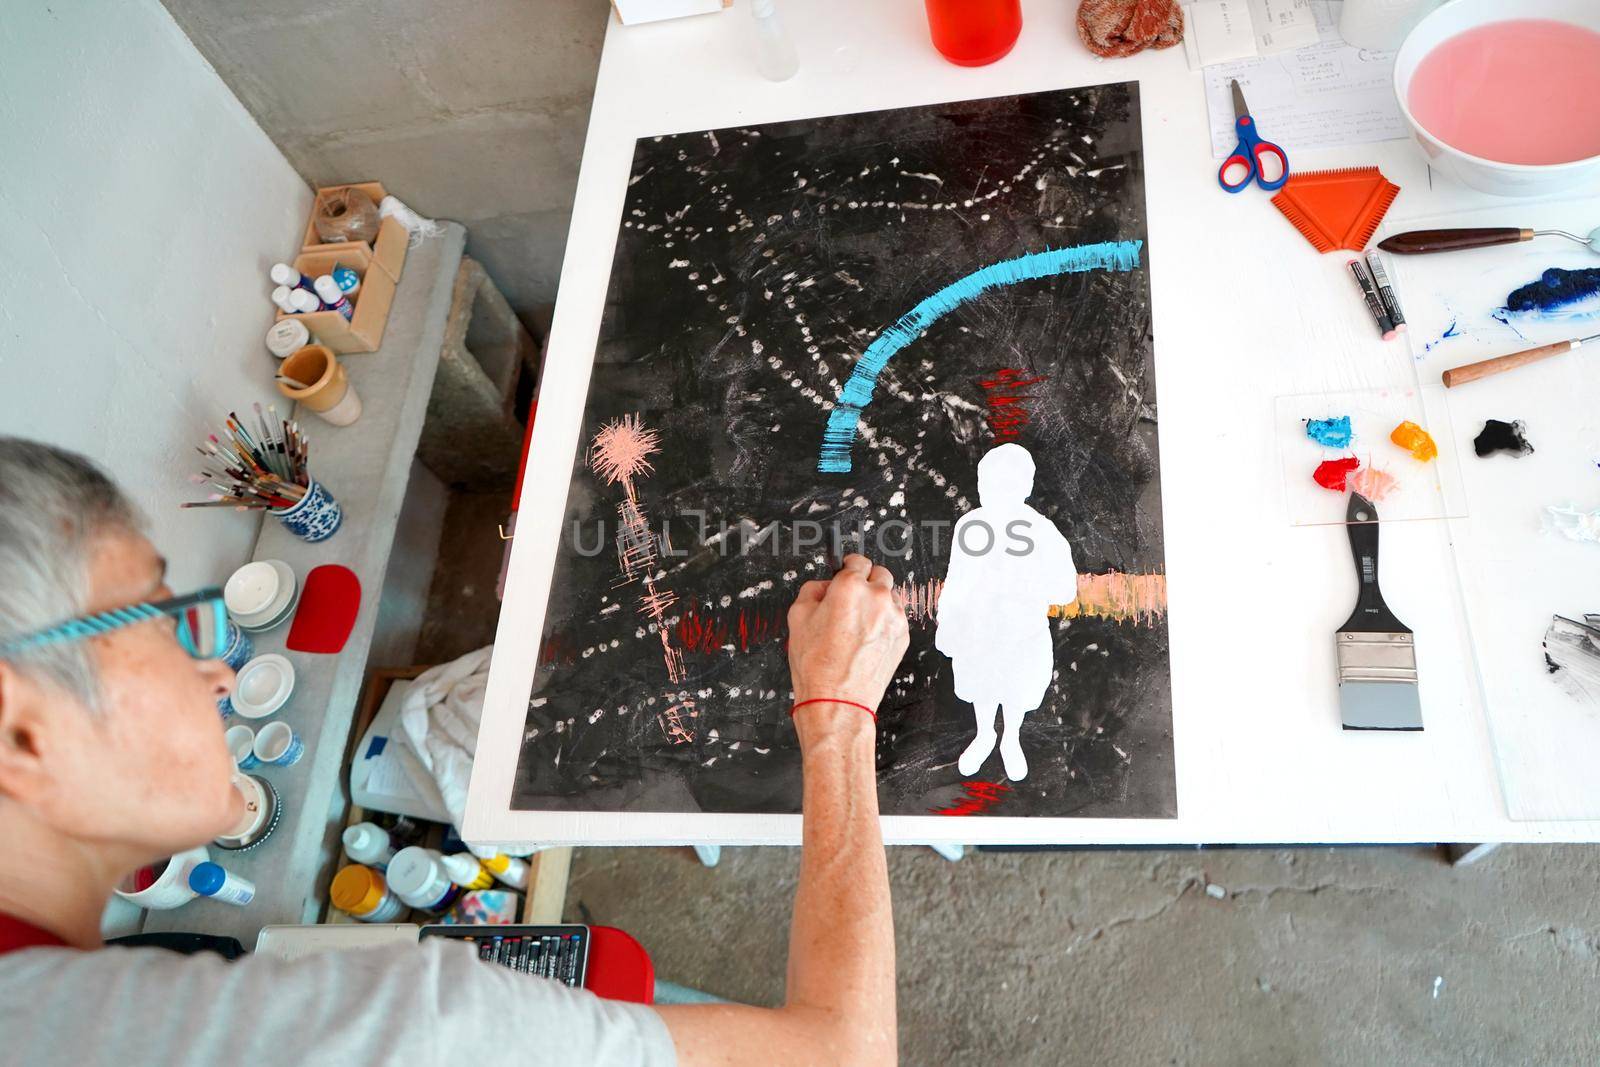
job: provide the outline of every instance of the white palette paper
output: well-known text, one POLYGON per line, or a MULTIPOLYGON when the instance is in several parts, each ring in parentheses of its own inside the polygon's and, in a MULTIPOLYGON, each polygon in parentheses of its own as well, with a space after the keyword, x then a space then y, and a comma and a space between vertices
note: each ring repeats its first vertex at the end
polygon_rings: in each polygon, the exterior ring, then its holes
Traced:
MULTIPOLYGON (((1576 543, 1542 531, 1542 513, 1549 504, 1570 504, 1589 511, 1600 505, 1600 352, 1588 348, 1446 392, 1459 448, 1470 519, 1451 524, 1471 637, 1508 815, 1515 820, 1600 818, 1600 708, 1570 696, 1548 672, 1540 643, 1554 613, 1576 618, 1600 611, 1600 545, 1576 543), (1487 419, 1528 419, 1527 435, 1536 450, 1531 456, 1476 458, 1470 444, 1487 419)), ((1387 258, 1410 327, 1411 341, 1422 381, 1435 383, 1447 368, 1599 330, 1600 316, 1501 321, 1493 315, 1507 294, 1551 267, 1600 267, 1600 257, 1562 239, 1541 239, 1527 244, 1429 256, 1387 258)), ((1587 229, 1600 217, 1600 201, 1533 205, 1508 202, 1507 207, 1444 218, 1390 220, 1384 232, 1451 226, 1587 229)))

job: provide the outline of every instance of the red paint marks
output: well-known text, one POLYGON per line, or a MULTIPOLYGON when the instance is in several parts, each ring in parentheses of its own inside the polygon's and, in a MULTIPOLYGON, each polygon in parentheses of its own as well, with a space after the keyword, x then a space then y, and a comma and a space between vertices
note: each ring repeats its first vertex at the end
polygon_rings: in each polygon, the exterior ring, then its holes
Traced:
POLYGON ((1324 461, 1314 471, 1312 477, 1317 484, 1332 491, 1341 492, 1346 491, 1347 478, 1360 467, 1360 460, 1354 457, 1345 457, 1340 459, 1324 461))
POLYGON ((712 654, 736 649, 741 653, 766 643, 784 638, 784 609, 768 603, 745 604, 736 609, 708 610, 692 599, 678 621, 677 636, 685 651, 712 654))
POLYGON ((1012 790, 1009 786, 999 783, 976 781, 967 781, 962 784, 966 795, 947 807, 928 809, 933 814, 947 816, 962 816, 979 814, 992 809, 1012 790))
POLYGON ((558 663, 570 665, 577 661, 579 651, 576 646, 569 641, 566 636, 558 632, 554 632, 547 637, 540 649, 538 665, 542 667, 558 663))
POLYGON ((1029 415, 1024 402, 1033 395, 1025 391, 1027 387, 1046 381, 1042 376, 1024 377, 1026 372, 1012 368, 1000 368, 992 378, 980 380, 979 384, 985 391, 988 408, 987 420, 995 441, 1005 442, 1014 440, 1029 421, 1029 415))

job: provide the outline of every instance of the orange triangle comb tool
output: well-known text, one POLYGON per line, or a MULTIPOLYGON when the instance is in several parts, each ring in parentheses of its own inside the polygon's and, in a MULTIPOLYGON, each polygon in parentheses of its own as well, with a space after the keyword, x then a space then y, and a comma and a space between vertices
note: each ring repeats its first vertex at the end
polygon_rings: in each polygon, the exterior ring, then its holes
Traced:
POLYGON ((1294 174, 1271 201, 1319 252, 1326 253, 1338 249, 1362 252, 1401 189, 1384 178, 1376 166, 1327 170, 1294 174))

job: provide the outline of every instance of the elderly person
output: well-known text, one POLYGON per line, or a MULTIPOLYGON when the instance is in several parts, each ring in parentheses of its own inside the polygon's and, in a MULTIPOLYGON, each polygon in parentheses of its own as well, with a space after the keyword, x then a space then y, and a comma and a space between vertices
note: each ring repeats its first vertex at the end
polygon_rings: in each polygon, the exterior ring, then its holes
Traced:
POLYGON ((0 436, 0 858, 0 1059, 28 1064, 431 1063, 457 1058, 494 1034, 500 1060, 518 1061, 518 1037, 559 1031, 565 1064, 887 1064, 896 1061, 893 942, 884 850, 878 825, 872 717, 908 642, 888 571, 854 555, 833 579, 805 585, 789 614, 794 720, 804 758, 804 846, 792 927, 786 1004, 776 1009, 721 1005, 652 1008, 614 1002, 477 960, 471 949, 439 939, 412 946, 319 955, 293 962, 102 947, 98 923, 114 887, 127 872, 215 838, 241 814, 215 707, 233 675, 213 654, 222 620, 219 589, 176 597, 166 584, 165 565, 124 496, 91 462, 48 446, 0 436))

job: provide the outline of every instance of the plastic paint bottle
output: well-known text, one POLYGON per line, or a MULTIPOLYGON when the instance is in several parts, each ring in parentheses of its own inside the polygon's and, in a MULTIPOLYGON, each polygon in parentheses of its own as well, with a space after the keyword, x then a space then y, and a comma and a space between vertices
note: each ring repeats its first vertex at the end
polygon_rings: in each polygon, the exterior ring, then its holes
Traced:
POLYGON ((480 861, 482 866, 501 882, 516 889, 523 889, 527 887, 530 875, 530 866, 525 860, 501 854, 480 861))
POLYGON ((475 890, 488 888, 494 884, 493 875, 483 867, 477 857, 467 853, 461 853, 441 857, 441 864, 452 881, 467 890, 475 890))
POLYGON ((290 289, 298 288, 311 290, 311 281, 290 265, 283 263, 276 263, 270 269, 270 276, 275 285, 283 286, 290 289))
POLYGON ((197 864, 190 872, 188 878, 190 888, 198 894, 229 904, 242 906, 249 903, 257 893, 252 881, 227 871, 218 864, 208 861, 197 864))
POLYGON ((353 316, 353 304, 344 295, 331 275, 324 275, 317 278, 314 284, 317 295, 327 307, 338 312, 349 321, 353 316))
POLYGON ((286 313, 293 314, 298 312, 291 299, 292 290, 288 287, 283 285, 278 285, 272 290, 271 299, 274 304, 286 313))
POLYGON ((348 827, 343 831, 342 838, 345 854, 354 862, 384 869, 397 852, 387 831, 371 822, 361 822, 348 827))
POLYGON ((324 310, 325 307, 315 294, 303 289, 292 289, 288 295, 288 299, 294 313, 309 313, 324 310))
POLYGON ((331 272, 331 276, 334 280, 343 294, 349 297, 354 297, 359 291, 361 284, 361 279, 354 269, 336 264, 331 272))
POLYGON ((794 44, 786 32, 776 9, 775 0, 752 0, 751 12, 756 24, 757 42, 756 65, 760 73, 769 80, 776 82, 784 81, 794 76, 798 69, 798 57, 794 44))
POLYGON ((444 857, 434 850, 414 846, 400 850, 390 862, 386 875, 390 890, 405 903, 414 908, 435 913, 446 911, 455 902, 462 892, 461 888, 452 882, 440 861, 444 857))
POLYGON ((382 874, 366 866, 345 866, 336 874, 330 887, 329 899, 333 906, 360 921, 382 923, 397 922, 403 914, 406 905, 389 889, 382 874))

